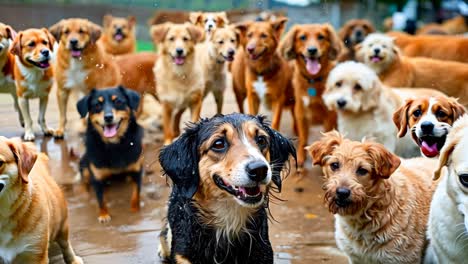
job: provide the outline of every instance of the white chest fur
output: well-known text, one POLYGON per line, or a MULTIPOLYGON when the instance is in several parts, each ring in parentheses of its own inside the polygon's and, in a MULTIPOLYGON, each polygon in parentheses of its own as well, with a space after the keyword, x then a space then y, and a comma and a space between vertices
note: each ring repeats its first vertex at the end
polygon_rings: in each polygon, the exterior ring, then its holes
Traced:
POLYGON ((87 77, 88 73, 84 68, 83 64, 79 59, 71 58, 70 57, 70 62, 68 70, 67 68, 66 76, 67 78, 64 87, 70 89, 78 89, 85 92, 86 88, 85 81, 87 77))
POLYGON ((23 78, 20 83, 25 89, 22 96, 26 98, 32 98, 43 97, 48 95, 48 88, 52 85, 53 81, 52 78, 44 80, 43 78, 46 70, 41 69, 34 67, 30 68, 23 65, 17 55, 15 58, 16 65, 18 65, 20 71, 23 78))
POLYGON ((253 86, 255 91, 262 101, 266 93, 268 87, 266 82, 264 81, 263 76, 257 76, 257 80, 253 82, 253 86))

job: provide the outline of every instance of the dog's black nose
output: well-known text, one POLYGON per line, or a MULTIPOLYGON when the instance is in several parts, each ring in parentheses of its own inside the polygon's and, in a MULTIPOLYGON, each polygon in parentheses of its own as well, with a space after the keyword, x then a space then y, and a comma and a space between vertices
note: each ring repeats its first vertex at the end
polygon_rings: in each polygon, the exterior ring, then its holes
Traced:
POLYGON ((256 182, 259 182, 263 180, 267 177, 268 169, 268 165, 265 163, 261 161, 253 161, 255 162, 248 163, 246 166, 246 171, 250 179, 256 182))
POLYGON ((347 102, 346 100, 342 99, 338 99, 337 102, 338 107, 342 108, 346 106, 347 102))
POLYGON ((106 113, 104 116, 104 120, 107 124, 108 123, 112 122, 114 117, 112 113, 106 113))
POLYGON ((375 48, 374 51, 375 54, 379 54, 381 50, 379 49, 381 48, 375 48))
POLYGON ((4 183, 0 183, 0 193, 2 191, 5 186, 5 184, 4 183))
POLYGON ((214 26, 211 24, 209 24, 208 27, 210 29, 214 26))
POLYGON ((423 133, 424 134, 432 134, 434 128, 434 124, 428 121, 424 121, 420 126, 423 133))
POLYGON ((79 39, 73 38, 69 40, 70 45, 75 46, 78 44, 78 40, 79 39))
POLYGON ((359 31, 356 31, 356 37, 362 37, 363 33, 361 30, 357 30, 359 31))
POLYGON ((315 47, 308 47, 307 50, 309 54, 314 55, 318 52, 318 49, 315 47))
POLYGON ((233 49, 229 49, 228 52, 229 57, 230 56, 234 56, 235 52, 235 50, 233 49))
POLYGON ((48 57, 50 53, 48 49, 43 49, 42 51, 41 49, 41 54, 46 57, 48 57))
POLYGON ((116 33, 122 33, 122 28, 118 27, 120 28, 116 28, 116 33))
POLYGON ((342 187, 338 187, 340 188, 337 188, 336 193, 338 199, 343 200, 349 198, 351 194, 351 190, 347 188, 342 187))
POLYGON ((184 51, 182 48, 176 48, 176 51, 177 55, 182 55, 184 51))

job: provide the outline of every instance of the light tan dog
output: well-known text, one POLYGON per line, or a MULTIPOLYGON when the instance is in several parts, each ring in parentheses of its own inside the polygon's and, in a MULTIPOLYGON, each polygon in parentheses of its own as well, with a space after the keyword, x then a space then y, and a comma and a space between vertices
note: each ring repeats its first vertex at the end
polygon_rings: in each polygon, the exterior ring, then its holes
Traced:
POLYGON ((178 24, 166 23, 152 26, 151 32, 154 42, 158 44, 159 57, 153 69, 157 85, 157 91, 159 99, 163 106, 163 118, 164 140, 164 144, 170 144, 174 138, 178 136, 180 132, 180 120, 181 116, 186 109, 190 108, 192 122, 197 121, 200 115, 203 97, 204 87, 203 72, 196 59, 195 45, 201 41, 203 32, 197 27, 188 23, 184 24, 178 24))
POLYGON ((11 95, 13 99, 14 103, 14 108, 18 113, 19 119, 21 126, 24 126, 24 122, 18 104, 16 92, 16 88, 13 75, 14 75, 14 56, 9 51, 11 42, 16 37, 16 32, 10 26, 0 23, 0 93, 6 93, 11 95))
POLYGON ((421 262, 426 241, 425 236, 431 198, 434 190, 431 176, 436 167, 436 161, 422 158, 401 161, 398 157, 385 149, 383 145, 371 141, 358 142, 344 139, 338 132, 334 131, 325 134, 323 138, 311 145, 308 149, 312 157, 314 165, 321 165, 324 176, 325 202, 329 209, 335 216, 335 237, 337 245, 349 258, 351 263, 403 263, 412 264, 421 262))
POLYGON ((450 34, 462 34, 467 32, 468 30, 467 19, 463 15, 459 15, 445 21, 441 24, 431 23, 427 24, 421 28, 417 30, 416 34, 426 34, 430 33, 435 32, 450 34))
POLYGON ((101 88, 115 86, 120 83, 120 76, 118 67, 110 55, 106 53, 101 45, 96 43, 101 35, 101 28, 97 25, 85 19, 73 18, 62 20, 48 29, 59 43, 54 71, 57 84, 57 94, 60 116, 58 129, 54 133, 54 138, 63 138, 67 117, 67 106, 70 93, 72 89, 76 89, 82 93, 86 94, 94 88, 101 88))
POLYGON ((228 74, 227 63, 233 61, 235 53, 239 44, 239 34, 234 27, 225 27, 212 30, 211 34, 205 42, 201 43, 196 46, 197 64, 199 64, 203 72, 203 78, 205 83, 204 96, 205 97, 210 93, 212 93, 215 99, 217 113, 221 115, 224 98, 224 92, 228 84, 226 79, 228 74))
POLYGON ((136 19, 134 16, 128 16, 127 18, 115 17, 111 15, 105 15, 103 18, 103 33, 99 41, 103 46, 105 51, 110 54, 115 55, 121 55, 130 53, 134 53, 136 49, 136 37, 135 33, 136 19))
POLYGON ((204 33, 204 39, 209 39, 210 36, 213 30, 217 28, 221 28, 229 24, 229 20, 228 20, 226 12, 191 12, 189 15, 189 21, 193 24, 203 29, 204 33))
POLYGON ((14 73, 16 89, 18 98, 19 108, 24 119, 24 125, 25 131, 23 139, 27 141, 33 141, 35 138, 32 120, 30 115, 29 100, 39 98, 39 119, 38 121, 42 131, 45 136, 52 136, 54 131, 46 125, 45 117, 49 94, 53 84, 53 71, 51 64, 54 43, 55 39, 45 27, 41 29, 29 29, 18 33, 12 45, 11 52, 15 57, 14 66, 14 73))
POLYGON ((430 211, 428 233, 429 243, 424 263, 430 264, 439 263, 465 263, 468 257, 468 252, 466 251, 468 235, 467 236, 468 224, 468 120, 468 115, 464 115, 463 117, 456 121, 452 129, 447 138, 447 142, 441 152, 439 162, 439 166, 434 175, 434 180, 441 179, 435 192, 431 205, 430 211), (441 176, 443 168, 446 167, 445 173, 441 176))
POLYGON ((383 83, 392 87, 420 87, 433 88, 439 90, 452 97, 459 98, 459 102, 468 107, 468 65, 464 63, 436 60, 428 58, 413 58, 402 56, 394 43, 392 38, 383 34, 373 33, 367 37, 364 41, 356 47, 358 60, 363 62, 376 71, 383 83))
POLYGON ((70 244, 69 235, 67 204, 62 192, 49 173, 47 156, 38 152, 34 149, 19 140, 8 139, 0 136, 0 205, 2 209, 0 213, 0 261, 6 261, 6 263, 36 263, 45 264, 49 263, 48 254, 49 243, 58 242, 61 249, 66 264, 83 264, 82 259, 76 256, 70 244))

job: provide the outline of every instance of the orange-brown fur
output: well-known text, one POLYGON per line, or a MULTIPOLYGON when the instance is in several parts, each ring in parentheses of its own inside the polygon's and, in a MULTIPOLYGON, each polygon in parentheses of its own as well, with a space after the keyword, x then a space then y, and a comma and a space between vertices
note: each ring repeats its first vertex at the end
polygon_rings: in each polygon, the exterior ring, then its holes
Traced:
POLYGON ((298 164, 301 168, 306 158, 304 148, 307 144, 310 126, 314 123, 320 122, 326 132, 336 127, 336 112, 328 110, 324 104, 322 99, 322 95, 325 89, 325 84, 329 73, 335 65, 335 60, 341 51, 342 45, 332 26, 328 24, 312 24, 310 25, 296 25, 291 28, 281 43, 280 50, 284 57, 290 60, 294 59, 294 71, 292 79, 292 84, 294 89, 295 105, 294 109, 298 131, 299 140, 298 145, 298 164), (307 69, 305 59, 310 57, 318 60, 322 68, 315 74, 310 73, 307 69), (310 54, 307 49, 315 46, 318 50, 316 54, 310 54), (312 86, 315 90, 315 96, 310 96, 307 90, 312 86))
POLYGON ((281 119, 282 112, 284 107, 293 105, 293 91, 291 83, 292 70, 287 61, 283 59, 277 51, 281 35, 287 22, 287 18, 280 18, 272 22, 247 22, 237 26, 241 33, 241 45, 231 66, 231 70, 233 77, 233 86, 240 113, 244 112, 244 101, 247 96, 248 103, 248 114, 258 114, 261 100, 257 92, 254 87, 254 82, 258 80, 259 75, 263 76, 263 82, 267 85, 264 97, 265 105, 273 110, 272 126, 275 130, 279 128, 281 119), (249 45, 254 48, 253 55, 249 53, 246 49, 249 45), (260 56, 255 59, 251 56, 260 56))
POLYGON ((412 57, 425 57, 442 60, 456 61, 461 62, 468 63, 468 42, 468 38, 461 36, 449 36, 427 35, 419 35, 413 36, 405 33, 397 32, 389 32, 387 34, 393 37, 395 43, 400 49, 405 56, 412 57))
POLYGON ((138 52, 140 53, 128 54, 116 57, 115 61, 119 67, 122 78, 121 84, 125 87, 136 91, 141 94, 150 94, 156 98, 156 86, 153 68, 158 57, 157 53, 151 52, 138 52))
MULTIPOLYGON (((2 234, 0 238, 0 247, 5 251, 13 250, 17 254, 13 254, 13 259, 3 259, 9 263, 38 263, 45 264, 49 263, 48 254, 48 245, 56 240, 61 248, 65 262, 69 264, 83 264, 82 260, 74 254, 69 238, 69 230, 66 200, 60 188, 50 175, 48 167, 48 159, 46 155, 38 152, 30 146, 17 140, 0 137, 0 175, 9 177, 1 180, 8 180, 0 194, 0 205, 2 209, 0 216, 1 225, 0 230, 2 234)), ((7 258, 12 256, 2 256, 7 258)))
POLYGON ((128 16, 127 18, 115 17, 111 15, 105 15, 103 18, 103 33, 99 41, 103 46, 105 51, 110 54, 115 55, 122 55, 135 52, 136 48, 136 34, 135 36, 136 18, 133 16, 128 16), (115 34, 118 27, 122 30, 123 39, 119 40, 115 38, 115 34))
POLYGON ((12 27, 9 26, 2 23, 0 23, 0 93, 6 93, 10 94, 13 98, 14 104, 14 108, 18 113, 19 120, 21 125, 24 126, 24 122, 19 108, 17 100, 16 89, 14 81, 14 56, 9 52, 11 44, 10 42, 15 38, 16 34, 12 27))
POLYGON ((468 31, 468 26, 464 17, 460 15, 453 18, 445 21, 441 24, 430 23, 419 29, 416 33, 417 34, 425 34, 429 32, 437 30, 439 32, 445 32, 448 34, 462 34, 468 31))
POLYGON ((369 141, 360 142, 352 141, 344 138, 336 131, 325 134, 323 138, 313 144, 308 148, 313 160, 313 164, 320 165, 324 174, 325 202, 331 213, 335 214, 335 236, 338 247, 347 254, 352 263, 420 263, 426 243, 425 235, 430 203, 434 188, 431 178, 432 173, 436 166, 436 161, 422 158, 402 161, 396 156, 377 143, 369 141), (344 200, 338 196, 338 190, 348 190, 351 194, 344 200))
POLYGON ((211 33, 211 31, 217 28, 222 28, 229 24, 229 21, 227 17, 226 12, 191 12, 189 15, 189 21, 196 26, 197 26, 203 30, 205 34, 204 39, 206 39, 206 35, 211 33), (214 22, 214 26, 213 24, 212 27, 208 29, 206 25, 209 22, 214 22), (212 21, 207 21, 209 20, 214 20, 212 21))
POLYGON ((66 112, 69 95, 71 89, 76 89, 87 94, 93 88, 100 88, 114 86, 120 83, 119 69, 112 57, 104 51, 103 47, 97 42, 101 35, 101 28, 97 25, 85 19, 72 18, 62 20, 49 29, 59 43, 55 67, 55 76, 57 84, 57 93, 60 117, 58 128, 53 135, 58 138, 63 138, 66 121, 66 112), (78 45, 82 50, 81 59, 72 57, 71 54, 69 41, 74 38, 78 40, 78 45), (77 73, 84 74, 83 78, 78 79, 77 73), (70 80, 70 76, 74 76, 74 80, 70 80))
POLYGON ((338 61, 355 60, 354 46, 361 42, 367 35, 376 31, 374 26, 369 20, 365 19, 352 19, 345 23, 338 33, 339 38, 341 39, 345 47, 339 56, 338 61), (361 32, 362 39, 356 39, 356 32, 361 32))

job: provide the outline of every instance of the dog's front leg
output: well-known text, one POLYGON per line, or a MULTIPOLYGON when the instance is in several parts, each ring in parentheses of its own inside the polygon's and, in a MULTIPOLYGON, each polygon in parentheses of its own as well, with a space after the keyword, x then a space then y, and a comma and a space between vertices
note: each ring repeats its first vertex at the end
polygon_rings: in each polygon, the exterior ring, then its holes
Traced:
POLYGON ((54 132, 53 129, 49 128, 46 123, 45 117, 48 101, 48 95, 40 98, 39 107, 39 118, 38 122, 45 137, 46 136, 52 136, 54 132))
MULTIPOLYGON (((297 126, 298 138, 299 138, 298 142, 297 155, 298 171, 300 172, 303 168, 305 160, 306 155, 305 146, 308 140, 308 129, 309 131, 308 123, 305 116, 305 108, 303 103, 301 99, 297 99, 294 108, 295 122, 297 126)), ((298 98, 300 97, 295 97, 298 98)))
POLYGON ((59 108, 59 125, 58 129, 54 132, 54 137, 58 139, 62 139, 64 137, 64 133, 65 127, 67 120, 66 113, 69 96, 69 91, 64 87, 58 87, 57 90, 57 97, 59 108))
POLYGON ((76 255, 71 245, 69 238, 69 228, 68 223, 65 223, 62 228, 59 232, 56 240, 60 247, 65 263, 70 264, 83 264, 83 260, 80 257, 76 256, 76 255))
POLYGON ((141 182, 143 171, 144 170, 139 170, 141 171, 131 173, 131 177, 133 184, 133 188, 131 200, 131 211, 134 212, 138 212, 140 209, 140 196, 141 186, 141 182))
POLYGON ((29 101, 27 98, 22 97, 18 97, 18 101, 20 110, 25 120, 25 133, 23 137, 24 141, 34 141, 35 138, 33 128, 32 120, 30 116, 29 101))
POLYGON ((163 121, 164 141, 164 145, 168 145, 172 143, 172 139, 174 138, 173 126, 172 122, 173 120, 172 116, 173 118, 172 112, 173 114, 173 108, 170 102, 163 102, 163 121))
POLYGON ((17 112, 18 112, 18 116, 19 120, 21 126, 24 127, 24 120, 20 109, 18 103, 18 98, 16 93, 16 89, 14 89, 11 93, 12 96, 14 101, 14 107, 17 112))
POLYGON ((275 104, 274 109, 274 114, 272 120, 272 128, 279 131, 281 118, 284 104, 283 99, 281 99, 275 104))
POLYGON ((191 121, 193 122, 197 122, 200 117, 201 110, 202 106, 203 96, 201 92, 193 95, 192 96, 192 103, 190 104, 191 116, 191 121))

